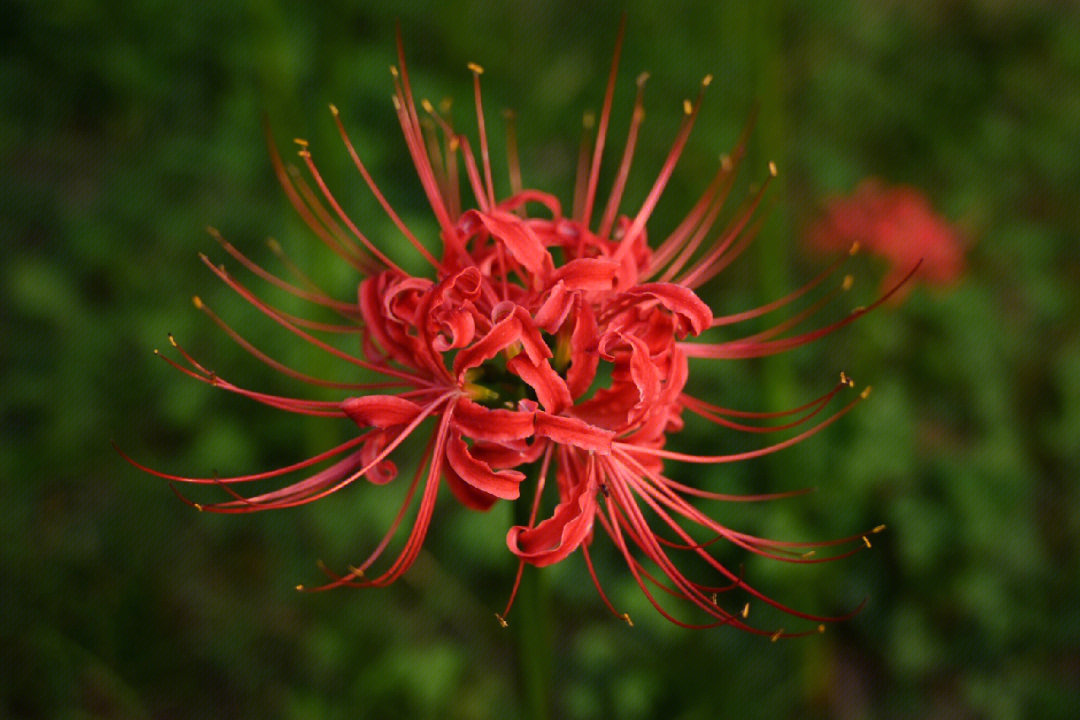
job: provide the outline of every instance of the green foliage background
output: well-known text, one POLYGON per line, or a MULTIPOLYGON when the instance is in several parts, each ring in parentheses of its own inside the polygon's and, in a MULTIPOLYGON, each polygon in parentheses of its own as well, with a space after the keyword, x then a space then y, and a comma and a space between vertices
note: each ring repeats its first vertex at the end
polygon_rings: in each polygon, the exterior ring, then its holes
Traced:
MULTIPOLYGON (((511 511, 469 514, 443 496, 425 550, 408 576, 390 589, 299 595, 292 585, 318 579, 317 558, 336 568, 365 556, 390 522, 401 487, 358 486, 305 509, 233 518, 197 514, 112 452, 110 438, 147 464, 177 472, 232 474, 296 461, 349 436, 344 424, 279 415, 188 380, 152 357, 171 331, 221 375, 269 392, 299 389, 241 352, 188 302, 195 293, 286 363, 340 378, 344 369, 280 333, 205 272, 196 253, 226 259, 202 229, 209 222, 256 259, 270 263, 269 234, 343 299, 355 292, 356 278, 314 243, 276 186, 259 129, 262 112, 271 119, 279 147, 305 136, 337 195, 370 237, 398 238, 350 167, 325 106, 334 101, 382 189, 418 234, 435 232, 389 105, 394 20, 400 19, 418 95, 455 97, 458 125, 473 128, 467 61, 481 62, 489 118, 506 106, 517 110, 527 183, 569 197, 582 110, 599 106, 620 11, 601 3, 414 2, 392 10, 350 4, 91 2, 6 3, 0 59, 0 324, 2 501, 0 505, 0 715, 15 718, 248 718, 517 717, 519 704, 512 639, 491 617, 504 604, 514 569, 503 540, 511 511)), ((679 475, 715 489, 780 491, 813 484, 816 494, 760 507, 717 506, 708 511, 739 528, 803 540, 842 536, 887 522, 872 551, 830 566, 798 567, 748 561, 745 572, 780 600, 816 612, 842 612, 868 598, 863 612, 821 636, 775 644, 731 631, 682 631, 654 615, 611 548, 597 550, 606 588, 637 623, 632 629, 605 614, 578 556, 544 573, 553 595, 554 709, 559 717, 1067 718, 1080 706, 1080 441, 1080 14, 1074 4, 957 0, 938 4, 874 3, 630 3, 610 165, 621 148, 636 72, 648 69, 647 118, 626 207, 643 198, 677 125, 681 101, 707 72, 716 75, 693 139, 650 228, 654 238, 674 227, 757 101, 763 109, 746 176, 759 181, 770 158, 782 168, 765 242, 704 293, 717 310, 745 310, 807 279, 822 262, 797 251, 799 237, 823 199, 873 175, 919 186, 971 241, 967 277, 950 292, 915 289, 903 307, 878 310, 849 329, 773 363, 694 364, 697 392, 734 407, 763 408, 810 399, 830 386, 840 369, 876 387, 871 401, 824 434, 769 460, 679 475)), ((672 447, 733 450, 756 445, 693 422, 672 447)), ((851 306, 872 298, 883 267, 858 258, 851 306)))

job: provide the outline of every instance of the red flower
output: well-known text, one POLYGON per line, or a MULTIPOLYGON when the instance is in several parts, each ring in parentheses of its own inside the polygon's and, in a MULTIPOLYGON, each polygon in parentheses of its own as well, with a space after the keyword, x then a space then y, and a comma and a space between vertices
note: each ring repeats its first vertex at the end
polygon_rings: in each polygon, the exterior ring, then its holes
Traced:
MULTIPOLYGON (((888 186, 880 179, 870 178, 863 181, 849 196, 829 200, 823 215, 807 232, 807 245, 815 250, 828 252, 841 251, 856 243, 871 253, 880 256, 890 262, 891 270, 883 281, 884 288, 893 285, 915 265, 921 263, 914 277, 931 285, 946 286, 958 280, 964 270, 964 245, 956 228, 933 210, 928 200, 920 190, 906 186, 888 186)), ((909 285, 894 297, 898 300, 909 290, 909 285)))
POLYGON ((755 501, 773 496, 730 496, 665 476, 664 460, 709 464, 733 462, 774 452, 814 434, 848 412, 869 389, 827 415, 829 402, 851 382, 845 377, 822 397, 784 413, 750 413, 721 408, 686 393, 690 358, 753 358, 781 352, 827 334, 872 308, 855 311, 828 325, 791 335, 788 331, 822 305, 822 301, 760 333, 718 341, 688 342, 712 330, 759 317, 795 301, 824 283, 836 266, 785 298, 737 315, 716 317, 695 291, 727 266, 754 238, 763 186, 723 228, 716 223, 744 154, 745 134, 680 225, 655 246, 646 241, 646 225, 686 143, 702 99, 689 102, 674 144, 643 204, 628 216, 618 213, 643 113, 641 77, 625 152, 601 212, 597 192, 619 54, 617 46, 591 156, 584 149, 573 210, 567 215, 554 195, 524 188, 513 144, 509 147, 512 195, 496 200, 480 93, 480 67, 473 69, 480 155, 426 100, 423 119, 413 100, 399 37, 394 103, 412 160, 441 230, 439 257, 411 232, 378 191, 332 107, 346 149, 367 185, 399 231, 431 267, 422 278, 407 273, 362 234, 336 202, 302 140, 299 154, 311 179, 292 173, 272 154, 285 193, 315 234, 362 275, 356 302, 331 298, 289 262, 295 281, 279 278, 254 263, 213 231, 225 251, 259 278, 340 316, 338 325, 313 322, 276 309, 223 267, 203 258, 210 271, 291 334, 352 365, 384 375, 378 384, 340 384, 302 374, 260 352, 197 299, 196 305, 258 359, 298 380, 355 394, 336 402, 307 400, 246 390, 211 372, 178 346, 185 363, 168 361, 192 377, 283 411, 352 420, 361 431, 356 437, 313 458, 276 470, 228 478, 195 478, 145 470, 174 481, 217 486, 231 497, 196 508, 231 514, 291 507, 322 498, 363 478, 380 485, 396 478, 391 453, 423 423, 435 426, 390 531, 364 562, 321 587, 387 585, 410 568, 425 538, 442 481, 466 507, 484 511, 500 500, 530 502, 532 521, 508 529, 506 542, 522 563, 549 566, 580 550, 608 608, 588 552, 597 524, 609 535, 652 604, 677 624, 654 591, 682 598, 701 610, 709 625, 727 624, 778 637, 782 631, 756 629, 745 622, 748 599, 756 599, 813 622, 829 621, 788 608, 765 596, 708 552, 720 538, 759 555, 799 563, 821 562, 812 548, 841 547, 831 558, 855 552, 866 537, 814 544, 772 541, 732 530, 696 509, 689 498, 755 501), (667 437, 683 428, 684 410, 732 431, 758 433, 801 428, 794 436, 751 452, 701 456, 666 450, 667 437), (370 572, 406 516, 417 491, 422 497, 407 540, 394 561, 379 573, 370 572), (688 579, 672 558, 679 552, 698 556, 720 579, 710 586, 688 579), (313 474, 267 492, 241 494, 245 482, 280 478, 302 471, 313 474), (326 334, 361 332, 363 353, 354 357, 321 338, 326 334), (462 163, 476 207, 462 210, 457 178, 462 163), (527 465, 539 480, 532 497, 520 497, 527 465), (552 472, 557 500, 544 504, 552 472), (738 595, 733 605, 720 600, 725 591, 738 595))

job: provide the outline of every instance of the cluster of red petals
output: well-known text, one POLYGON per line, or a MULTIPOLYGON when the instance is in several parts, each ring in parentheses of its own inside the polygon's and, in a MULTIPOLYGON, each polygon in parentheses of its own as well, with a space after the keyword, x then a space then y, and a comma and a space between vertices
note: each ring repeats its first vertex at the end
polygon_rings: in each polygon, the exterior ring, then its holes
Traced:
POLYGON ((588 551, 598 524, 611 539, 643 591, 664 616, 683 625, 661 602, 663 595, 681 598, 701 610, 707 625, 731 625, 773 636, 788 634, 747 624, 748 601, 759 600, 815 623, 827 620, 790 609, 763 595, 708 550, 719 539, 760 555, 795 562, 818 562, 849 554, 869 543, 863 535, 817 544, 773 541, 736 531, 710 518, 689 501, 694 498, 753 501, 776 496, 732 496, 665 476, 664 459, 707 464, 739 461, 788 447, 835 421, 867 395, 864 391, 830 412, 831 401, 852 382, 845 377, 819 398, 786 412, 756 413, 723 408, 688 394, 689 357, 742 358, 770 355, 803 344, 850 322, 870 307, 801 333, 793 330, 849 284, 838 283, 815 302, 763 331, 705 343, 691 341, 711 330, 752 320, 799 300, 825 283, 835 266, 783 299, 736 315, 716 317, 695 291, 727 266, 754 239, 761 191, 744 201, 725 226, 717 223, 743 154, 745 134, 676 229, 652 246, 644 229, 684 147, 702 98, 686 102, 682 126, 649 194, 632 215, 618 212, 643 114, 641 78, 622 160, 602 212, 597 204, 597 185, 614 89, 618 48, 595 137, 584 145, 573 209, 568 214, 552 194, 524 189, 513 143, 508 150, 512 193, 496 202, 480 95, 479 68, 473 65, 480 154, 426 101, 422 120, 412 96, 399 37, 394 103, 410 155, 440 228, 441 250, 431 250, 410 231, 377 189, 333 110, 343 141, 366 184, 402 235, 432 267, 423 277, 407 273, 365 237, 336 202, 302 141, 299 154, 307 174, 272 156, 285 192, 315 235, 361 274, 356 301, 335 299, 321 289, 274 245, 291 277, 275 276, 214 233, 226 253, 258 278, 341 317, 336 325, 294 316, 270 304, 222 266, 203 260, 220 279, 288 332, 351 365, 386 377, 378 384, 336 382, 300 373, 259 350, 196 298, 196 305, 247 351, 293 379, 345 392, 342 401, 318 401, 269 394, 239 387, 207 369, 174 342, 184 361, 168 361, 187 375, 272 407, 299 414, 345 418, 356 424, 360 434, 338 446, 284 468, 231 478, 178 476, 143 468, 173 481, 213 486, 229 494, 220 502, 197 504, 200 510, 237 513, 291 507, 320 499, 360 479, 385 485, 398 475, 390 455, 420 426, 434 427, 394 523, 367 560, 320 587, 387 585, 411 567, 428 531, 439 487, 444 483, 464 506, 484 511, 500 500, 529 503, 531 522, 507 529, 506 544, 521 562, 544 567, 581 550, 605 605, 617 614, 601 588, 588 551), (685 411, 732 431, 755 433, 791 430, 790 437, 750 452, 701 456, 666 450, 667 437, 683 428, 685 411), (371 568, 393 539, 419 494, 418 507, 403 547, 389 566, 376 574, 371 568), (708 585, 687 577, 673 558, 678 553, 697 556, 718 580, 708 585), (299 475, 305 476, 264 492, 239 492, 248 483, 299 475), (343 351, 330 338, 358 332, 361 355, 343 351), (476 207, 462 210, 458 178, 462 166, 476 207), (522 497, 527 473, 538 479, 522 497), (728 591, 739 596, 729 603, 719 598, 728 591))
MULTIPOLYGON (((806 238, 807 245, 816 251, 832 252, 841 251, 857 243, 869 253, 887 260, 891 269, 883 282, 885 287, 894 284, 916 264, 921 262, 914 279, 936 286, 947 286, 956 282, 965 270, 965 245, 958 230, 948 221, 934 211, 927 197, 917 188, 906 186, 891 186, 876 178, 869 178, 860 183, 850 195, 829 200, 822 215, 809 229, 806 238)), ((894 297, 899 300, 910 284, 894 297)))

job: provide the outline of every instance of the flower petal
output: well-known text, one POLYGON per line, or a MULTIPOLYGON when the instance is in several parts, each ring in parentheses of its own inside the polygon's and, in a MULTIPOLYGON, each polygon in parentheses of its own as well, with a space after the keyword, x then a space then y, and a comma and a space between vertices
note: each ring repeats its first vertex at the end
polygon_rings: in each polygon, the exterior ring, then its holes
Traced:
POLYGON ((465 233, 469 233, 477 223, 483 226, 489 234, 502 242, 513 257, 531 273, 535 275, 542 275, 550 272, 553 267, 553 262, 550 254, 544 247, 533 231, 517 215, 496 209, 486 213, 475 210, 470 210, 463 214, 459 224, 465 233))
POLYGON ((362 446, 361 459, 364 466, 371 465, 370 469, 364 477, 373 484, 378 485, 386 484, 396 478, 398 470, 395 463, 388 459, 378 462, 374 462, 387 445, 389 440, 388 434, 384 431, 374 431, 367 436, 362 446))
POLYGON ((450 465, 461 480, 480 491, 502 499, 515 500, 520 496, 520 484, 525 477, 523 473, 515 470, 507 470, 493 471, 488 464, 472 456, 466 443, 460 434, 453 434, 447 439, 446 454, 450 465))
POLYGON ((535 324, 547 332, 553 334, 559 329, 568 315, 573 305, 574 296, 568 291, 564 282, 559 279, 550 289, 544 302, 536 312, 533 319, 535 324))
POLYGON ((498 353, 518 340, 521 335, 521 322, 517 315, 511 313, 495 323, 487 334, 472 345, 458 352, 454 359, 453 370, 459 380, 463 379, 465 371, 479 366, 486 361, 495 357, 498 353))
POLYGON ((612 441, 615 437, 615 433, 589 424, 579 419, 552 415, 538 410, 535 414, 535 434, 540 437, 546 437, 559 444, 569 445, 604 455, 610 454, 612 441))
POLYGON ((586 392, 594 380, 599 362, 599 355, 597 351, 597 334, 598 330, 595 316, 590 305, 581 300, 579 295, 574 328, 570 340, 571 362, 567 372, 567 384, 572 396, 577 399, 586 392))
POLYGON ((507 544, 511 552, 531 564, 538 566, 551 565, 564 559, 584 542, 591 532, 596 511, 595 500, 595 482, 579 482, 571 488, 571 496, 557 506, 552 516, 542 521, 534 527, 512 526, 507 534, 507 544))
POLYGON ((489 510, 500 499, 496 497, 479 490, 462 480, 449 465, 444 465, 442 469, 444 480, 451 491, 461 504, 471 509, 483 512, 489 510))
POLYGON ((422 410, 421 406, 406 399, 391 395, 370 395, 345 399, 341 404, 342 410, 361 427, 375 427, 384 429, 405 424, 413 420, 422 410))
POLYGON ((545 359, 536 365, 530 362, 527 356, 520 354, 507 361, 507 369, 518 376, 535 391, 540 405, 547 411, 554 414, 560 413, 574 403, 565 381, 552 369, 545 359))
POLYGON ((653 298, 679 318, 677 334, 680 340, 689 332, 696 336, 709 327, 713 318, 710 308, 690 289, 673 283, 650 283, 637 286, 626 291, 624 296, 653 298))
POLYGON ((534 435, 534 414, 502 409, 488 409, 463 396, 457 402, 454 412, 454 425, 465 435, 476 440, 486 440, 494 442, 502 442, 523 439, 534 435))
POLYGON ((552 274, 552 280, 562 280, 570 290, 611 291, 614 286, 616 274, 619 268, 619 264, 611 260, 600 258, 580 258, 571 260, 560 267, 552 274))

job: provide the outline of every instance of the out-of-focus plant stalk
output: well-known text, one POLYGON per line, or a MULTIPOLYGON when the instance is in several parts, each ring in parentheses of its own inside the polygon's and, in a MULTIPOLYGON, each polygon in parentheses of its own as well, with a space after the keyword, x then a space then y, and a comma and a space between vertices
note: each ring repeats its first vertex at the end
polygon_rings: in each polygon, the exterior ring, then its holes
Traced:
MULTIPOLYGON (((523 571, 515 602, 513 616, 509 622, 517 644, 519 678, 523 709, 522 717, 532 720, 545 720, 550 717, 551 683, 553 658, 552 653, 552 627, 549 590, 541 569, 527 565, 523 571)), ((530 525, 530 504, 525 502, 514 503, 515 523, 524 526, 530 525)), ((527 496, 523 488, 522 496, 527 496)))
MULTIPOLYGON (((750 66, 754 74, 751 85, 755 90, 760 109, 750 155, 755 167, 762 167, 770 161, 776 162, 780 170, 770 192, 778 202, 770 208, 768 217, 757 240, 759 298, 780 297, 790 287, 788 254, 793 246, 791 239, 791 221, 784 203, 787 165, 785 150, 787 138, 785 59, 782 32, 782 10, 775 0, 764 1, 747 5, 747 22, 744 28, 748 42, 746 50, 751 59, 750 66)), ((786 353, 764 358, 762 370, 767 404, 773 411, 794 406, 796 396, 792 362, 786 353)), ((770 459, 772 469, 779 470, 792 459, 789 454, 770 459)))

